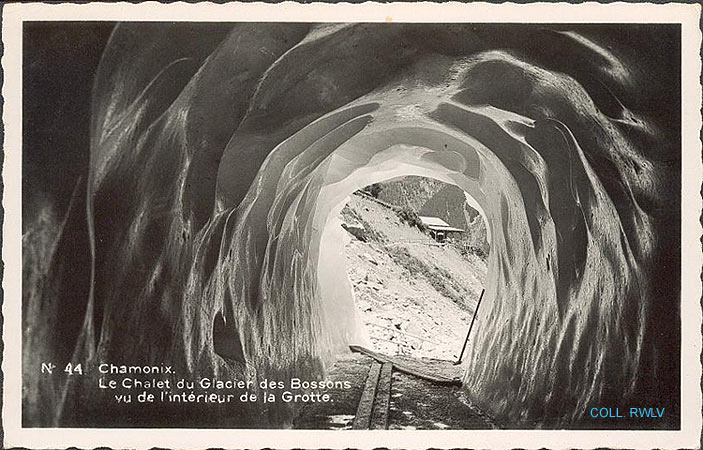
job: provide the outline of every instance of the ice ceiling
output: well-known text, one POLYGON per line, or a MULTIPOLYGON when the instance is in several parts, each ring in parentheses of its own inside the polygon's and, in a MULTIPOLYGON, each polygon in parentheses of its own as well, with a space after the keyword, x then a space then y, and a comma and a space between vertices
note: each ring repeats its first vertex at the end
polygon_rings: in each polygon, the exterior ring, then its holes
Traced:
MULTIPOLYGON (((662 41, 677 35, 664 28, 631 26, 627 31, 605 27, 432 24, 246 24, 218 25, 218 33, 196 33, 183 24, 119 24, 104 53, 94 87, 90 165, 87 188, 90 295, 82 301, 47 294, 65 289, 58 257, 44 291, 24 301, 55 304, 53 311, 83 311, 53 345, 31 341, 27 350, 48 354, 63 352, 81 360, 173 364, 179 373, 201 376, 276 378, 320 375, 349 344, 366 342, 346 276, 340 227, 333 220, 349 194, 364 185, 404 175, 425 175, 461 187, 479 203, 492 239, 487 290, 464 364, 464 384, 469 397, 488 413, 511 426, 578 426, 591 406, 677 406, 679 373, 678 204, 680 154, 677 55, 661 51, 662 41)), ((87 382, 68 381, 50 409, 54 421, 79 421, 80 400, 91 388, 87 382)), ((271 424, 286 424, 286 411, 262 411, 271 424)))

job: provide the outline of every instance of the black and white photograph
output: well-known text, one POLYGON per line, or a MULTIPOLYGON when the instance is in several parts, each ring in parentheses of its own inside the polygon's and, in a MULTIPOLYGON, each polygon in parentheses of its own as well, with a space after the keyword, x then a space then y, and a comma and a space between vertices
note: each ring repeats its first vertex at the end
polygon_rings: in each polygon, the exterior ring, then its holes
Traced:
MULTIPOLYGON (((28 445, 20 437, 83 430, 94 445, 119 445, 98 430, 150 433, 150 445, 175 446, 157 437, 180 431, 184 449, 190 432, 259 432, 261 446, 275 445, 271 432, 285 429, 291 446, 298 436, 323 436, 349 447, 357 436, 388 446, 475 445, 473 435, 488 447, 507 430, 537 430, 569 447, 584 446, 579 435, 595 446, 687 446, 684 438, 701 434, 700 176, 700 43, 698 5, 649 5, 650 21, 633 6, 564 9, 565 17, 524 6, 508 20, 457 4, 413 21, 382 13, 359 20, 364 5, 347 5, 348 17, 314 9, 269 5, 265 13, 239 16, 236 5, 214 6, 209 16, 194 14, 206 5, 162 6, 139 18, 140 6, 123 4, 76 15, 59 13, 61 5, 5 7, 3 15, 4 124, 3 337, 4 402, 3 423, 18 430, 13 445, 28 445), (622 436, 652 436, 639 441, 602 440, 622 436)), ((534 437, 528 444, 513 440, 509 447, 558 446, 534 437)))

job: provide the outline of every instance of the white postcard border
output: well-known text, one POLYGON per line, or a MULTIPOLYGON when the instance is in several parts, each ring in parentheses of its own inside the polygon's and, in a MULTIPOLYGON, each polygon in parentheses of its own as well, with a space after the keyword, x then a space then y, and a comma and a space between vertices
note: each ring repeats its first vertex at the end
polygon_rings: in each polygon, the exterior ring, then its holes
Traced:
POLYGON ((166 4, 149 2, 139 4, 9 4, 3 8, 2 38, 4 47, 2 62, 4 74, 2 93, 4 101, 3 116, 4 131, 3 206, 5 211, 3 228, 4 296, 2 310, 4 351, 2 369, 4 374, 2 415, 5 447, 53 448, 109 446, 115 448, 146 448, 154 446, 173 448, 223 447, 228 448, 352 447, 369 448, 380 446, 414 448, 440 447, 509 448, 602 448, 694 448, 700 445, 702 421, 701 378, 701 268, 703 264, 700 237, 703 232, 699 222, 703 204, 700 193, 703 170, 701 162, 701 107, 700 62, 701 33, 699 28, 700 4, 556 4, 420 3, 398 4, 298 4, 294 3, 166 4), (183 429, 61 429, 21 427, 21 287, 22 283, 21 230, 22 22, 32 20, 55 21, 206 21, 422 22, 609 23, 681 23, 682 29, 682 252, 681 431, 487 430, 405 431, 343 431, 183 429))

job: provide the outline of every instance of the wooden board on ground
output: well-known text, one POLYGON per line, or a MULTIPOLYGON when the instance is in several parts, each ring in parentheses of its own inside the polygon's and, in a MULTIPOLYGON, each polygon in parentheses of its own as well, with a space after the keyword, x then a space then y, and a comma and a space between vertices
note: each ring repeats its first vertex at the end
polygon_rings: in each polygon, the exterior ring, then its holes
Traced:
POLYGON ((428 373, 406 364, 402 361, 392 356, 384 355, 365 348, 360 346, 353 345, 349 346, 352 351, 364 354, 373 358, 381 363, 392 363, 394 368, 399 371, 405 373, 439 384, 454 386, 461 386, 462 384, 461 380, 457 378, 449 378, 438 375, 428 373))
POLYGON ((381 364, 374 362, 370 367, 364 390, 360 400, 352 427, 355 430, 362 430, 369 429, 371 421, 371 417, 373 410, 374 401, 376 394, 376 389, 381 369, 381 364))
POLYGON ((370 425, 370 429, 387 429, 388 427, 389 412, 391 388, 393 364, 389 363, 383 363, 376 391, 376 397, 374 403, 371 422, 370 425))

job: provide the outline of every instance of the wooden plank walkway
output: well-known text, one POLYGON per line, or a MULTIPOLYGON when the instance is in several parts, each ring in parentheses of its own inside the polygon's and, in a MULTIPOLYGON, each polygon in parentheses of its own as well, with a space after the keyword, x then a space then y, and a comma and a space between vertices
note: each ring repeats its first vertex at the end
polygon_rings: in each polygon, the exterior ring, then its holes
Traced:
POLYGON ((373 362, 370 368, 363 393, 362 394, 352 426, 353 430, 383 429, 387 429, 389 413, 392 373, 393 365, 390 363, 385 363, 373 362))
POLYGON ((498 427, 492 420, 473 405, 458 383, 461 370, 450 361, 396 355, 392 356, 381 355, 367 349, 360 349, 351 353, 341 355, 328 374, 331 381, 346 382, 352 387, 328 390, 334 402, 305 404, 297 414, 293 422, 296 429, 354 429, 358 430, 447 429, 490 429, 498 427), (410 370, 398 370, 395 363, 410 370))
POLYGON ((391 389, 392 374, 393 364, 389 363, 383 363, 376 392, 376 398, 374 404, 370 429, 380 429, 384 430, 388 428, 389 413, 391 389))
POLYGON ((375 361, 371 366, 366 382, 365 387, 360 400, 352 427, 353 430, 364 430, 370 428, 374 402, 376 395, 376 389, 382 365, 375 361))
POLYGON ((393 369, 431 382, 435 384, 447 386, 461 386, 461 381, 456 378, 448 378, 441 375, 428 373, 404 363, 401 359, 381 354, 359 346, 350 346, 351 350, 368 356, 374 359, 369 370, 364 389, 358 405, 352 428, 356 430, 371 429, 388 429, 391 388, 393 369))

